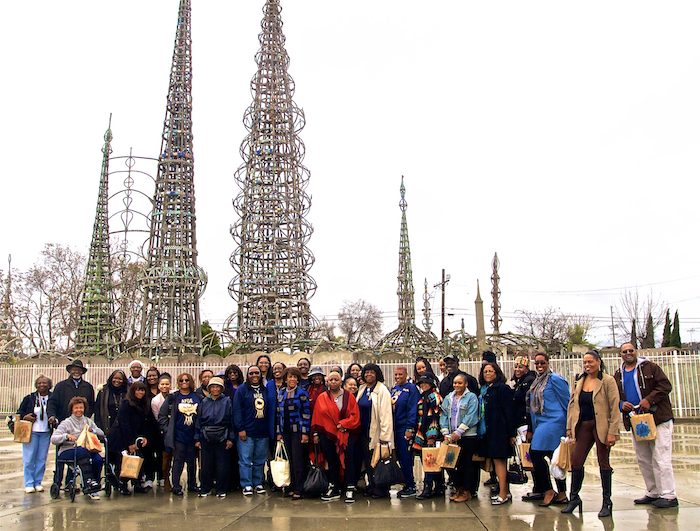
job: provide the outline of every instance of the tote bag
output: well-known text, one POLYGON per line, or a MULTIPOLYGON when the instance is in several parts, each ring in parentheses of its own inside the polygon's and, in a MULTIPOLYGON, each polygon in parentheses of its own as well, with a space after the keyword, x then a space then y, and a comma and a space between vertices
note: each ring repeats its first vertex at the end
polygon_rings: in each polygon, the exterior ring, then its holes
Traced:
POLYGON ((289 486, 291 481, 290 474, 290 465, 286 448, 283 441, 277 441, 274 458, 269 464, 272 477, 274 484, 279 488, 285 487, 289 486))

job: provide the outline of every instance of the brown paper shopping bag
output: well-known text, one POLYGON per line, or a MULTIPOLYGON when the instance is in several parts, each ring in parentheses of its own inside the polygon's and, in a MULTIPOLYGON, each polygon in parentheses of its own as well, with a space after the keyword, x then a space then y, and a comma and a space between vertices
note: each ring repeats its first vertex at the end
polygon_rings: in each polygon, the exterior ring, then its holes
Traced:
POLYGON ((438 459, 441 467, 447 469, 454 469, 456 465, 461 449, 460 445, 452 444, 442 444, 439 449, 440 450, 438 459))
POLYGON ((435 447, 425 447, 421 449, 421 453, 422 461, 424 472, 440 472, 441 467, 438 461, 440 449, 435 447))
POLYGON ((634 434, 635 440, 639 442, 655 440, 656 436, 656 425, 652 413, 645 413, 643 414, 638 414, 630 415, 631 426, 634 434))
POLYGON ((144 459, 135 455, 122 454, 120 478, 127 479, 138 479, 142 465, 143 465, 144 459))
POLYGON ((534 466, 531 459, 530 452, 531 443, 522 443, 518 445, 517 444, 518 456, 520 458, 521 464, 524 470, 533 470, 534 466))
POLYGON ((14 436, 14 442, 24 443, 28 443, 31 441, 32 429, 33 423, 29 421, 20 420, 15 423, 14 436))

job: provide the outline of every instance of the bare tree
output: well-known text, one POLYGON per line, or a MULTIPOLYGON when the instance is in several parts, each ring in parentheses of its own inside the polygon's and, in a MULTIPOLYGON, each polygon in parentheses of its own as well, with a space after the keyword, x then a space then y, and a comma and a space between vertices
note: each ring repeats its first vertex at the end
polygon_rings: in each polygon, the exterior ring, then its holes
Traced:
POLYGON ((332 323, 325 320, 322 320, 318 325, 314 331, 314 337, 331 342, 333 342, 338 339, 335 334, 335 325, 332 323))
POLYGON ((138 344, 140 331, 143 293, 138 283, 138 278, 144 266, 144 262, 128 262, 121 259, 114 259, 112 270, 115 276, 113 285, 115 310, 115 323, 120 344, 124 350, 138 344))
POLYGON ((40 259, 28 271, 18 274, 13 287, 14 308, 13 309, 15 330, 23 339, 24 347, 37 354, 48 352, 67 352, 73 347, 79 314, 80 297, 84 281, 85 256, 65 246, 57 244, 46 244, 40 255, 40 259))
POLYGON ((663 323, 668 305, 659 299, 656 299, 651 291, 646 298, 641 296, 638 289, 633 290, 627 290, 621 295, 620 300, 616 308, 618 318, 615 323, 615 327, 623 341, 629 341, 632 335, 632 326, 633 320, 636 324, 636 335, 641 345, 650 345, 646 336, 663 323), (644 325, 650 317, 651 315, 651 327, 644 325))
POLYGON ((548 353, 559 353, 569 339, 569 333, 573 325, 579 324, 580 327, 583 321, 582 316, 575 316, 575 319, 568 315, 562 313, 558 308, 549 307, 540 312, 525 310, 518 310, 519 317, 519 321, 515 326, 518 333, 537 339, 544 347, 548 353))
POLYGON ((345 301, 338 315, 339 322, 338 326, 340 330, 346 337, 346 342, 348 345, 352 344, 365 345, 367 346, 375 344, 381 337, 382 333, 382 318, 381 313, 377 307, 361 299, 353 302, 345 301))

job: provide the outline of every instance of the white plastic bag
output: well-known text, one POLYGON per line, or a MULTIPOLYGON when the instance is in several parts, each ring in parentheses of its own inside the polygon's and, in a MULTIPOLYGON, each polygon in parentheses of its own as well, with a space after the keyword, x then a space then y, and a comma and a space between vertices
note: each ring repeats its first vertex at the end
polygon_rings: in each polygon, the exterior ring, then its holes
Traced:
MULTIPOLYGON (((561 468, 557 465, 559 456, 560 449, 561 443, 555 450, 549 465, 550 472, 553 477, 558 480, 562 480, 566 479, 566 471, 561 468)), ((567 438, 562 437, 560 442, 565 442, 567 438)), ((545 457, 547 460, 549 459, 545 457)))

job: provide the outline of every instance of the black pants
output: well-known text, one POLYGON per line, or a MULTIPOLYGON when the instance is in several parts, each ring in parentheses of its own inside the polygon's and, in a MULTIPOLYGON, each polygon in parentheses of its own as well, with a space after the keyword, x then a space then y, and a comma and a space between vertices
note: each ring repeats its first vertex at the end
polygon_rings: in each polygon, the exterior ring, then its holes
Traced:
POLYGON ((363 458, 361 443, 359 434, 350 434, 348 445, 345 456, 345 485, 351 487, 355 487, 360 477, 361 473, 363 458))
POLYGON ((206 493, 210 492, 212 488, 214 479, 216 482, 216 490, 217 494, 225 493, 227 489, 230 461, 229 452, 231 451, 226 449, 226 442, 214 443, 205 441, 201 441, 201 468, 200 472, 201 492, 206 493))
POLYGON ((474 437, 461 437, 457 443, 460 447, 460 453, 456 465, 454 469, 448 469, 448 474, 455 488, 467 490, 471 492, 478 490, 478 476, 474 483, 474 468, 479 469, 479 463, 472 461, 472 457, 477 448, 477 439, 474 437))
MULTIPOLYGON (((533 492, 540 493, 544 493, 553 489, 550 474, 549 467, 545 458, 546 456, 551 460, 554 451, 536 450, 530 449, 530 455, 533 466, 533 492)), ((556 480, 557 488, 557 492, 566 492, 566 480, 556 480)))
POLYGON ((327 475, 328 482, 339 488, 340 484, 340 458, 337 452, 336 442, 322 433, 319 436, 319 441, 320 449, 324 456, 328 466, 327 475))
POLYGON ((301 443, 301 433, 290 433, 283 434, 284 443, 288 453, 290 468, 290 488, 292 492, 301 494, 303 490, 303 486, 305 479, 308 459, 306 445, 301 443))
POLYGON ((229 462, 228 469, 227 492, 231 492, 240 489, 239 457, 237 443, 238 436, 236 434, 233 446, 228 453, 229 462))
POLYGON ((192 492, 196 490, 196 450, 194 443, 190 444, 181 443, 176 441, 173 454, 172 477, 171 483, 174 491, 181 491, 181 477, 185 464, 187 465, 188 485, 188 491, 192 492))

